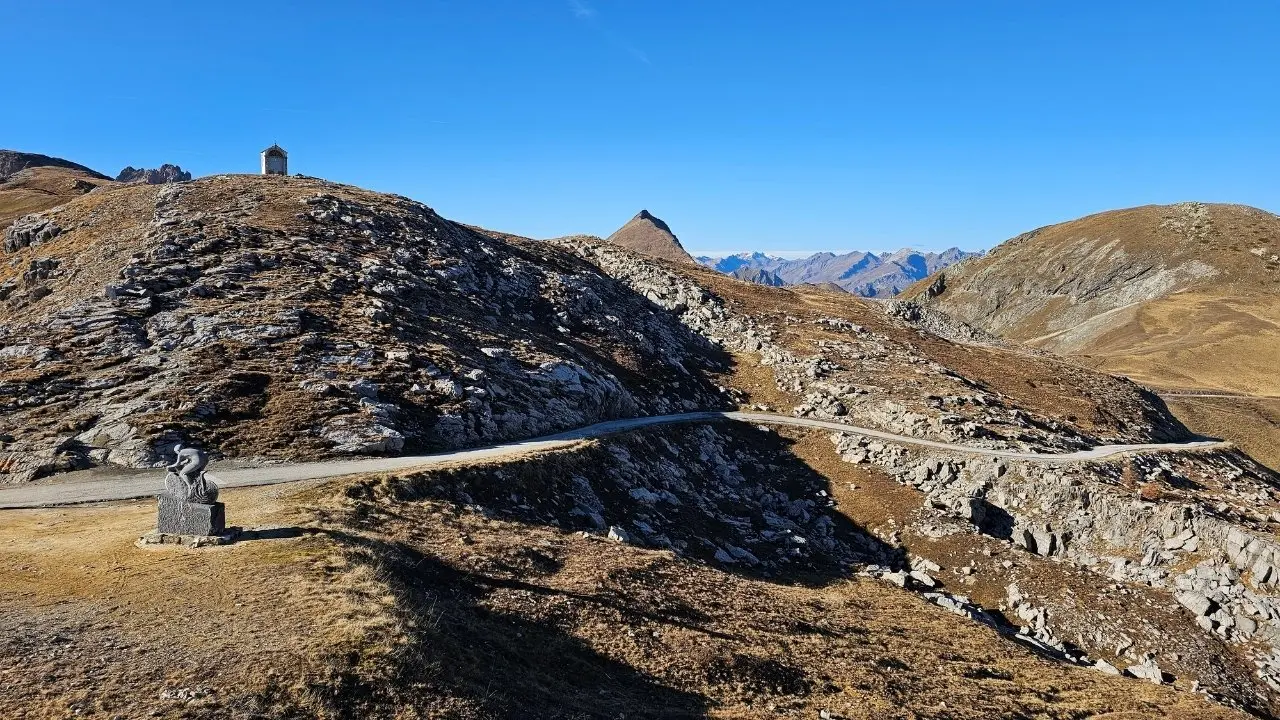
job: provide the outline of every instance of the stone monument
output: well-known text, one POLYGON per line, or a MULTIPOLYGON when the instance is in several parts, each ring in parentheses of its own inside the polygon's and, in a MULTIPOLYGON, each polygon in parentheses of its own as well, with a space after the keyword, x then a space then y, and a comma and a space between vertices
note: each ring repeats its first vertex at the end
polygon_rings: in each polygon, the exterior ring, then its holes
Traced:
POLYGON ((176 459, 174 463, 166 467, 165 492, 158 496, 158 519, 157 532, 162 535, 196 536, 200 537, 219 536, 226 534, 224 504, 217 502, 218 487, 207 478, 204 469, 208 462, 207 454, 198 448, 185 448, 179 445, 175 447, 176 459))

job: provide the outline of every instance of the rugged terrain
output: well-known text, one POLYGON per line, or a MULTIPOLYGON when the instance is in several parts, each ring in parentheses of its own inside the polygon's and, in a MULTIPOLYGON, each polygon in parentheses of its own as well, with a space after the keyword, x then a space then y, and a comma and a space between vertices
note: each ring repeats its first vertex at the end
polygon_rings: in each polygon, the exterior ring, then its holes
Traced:
POLYGON ((866 297, 886 297, 896 295, 917 281, 976 254, 952 248, 941 253, 915 251, 905 248, 896 252, 872 253, 858 251, 842 254, 823 252, 799 259, 788 259, 757 253, 746 253, 720 258, 699 256, 698 263, 746 281, 769 285, 820 285, 828 283, 851 293, 866 297))
MULTIPOLYGON (((555 526, 553 509, 539 509, 538 520, 509 505, 489 506, 494 491, 543 498, 557 468, 591 466, 591 477, 608 477, 622 465, 617 453, 697 446, 679 434, 651 436, 548 458, 546 463, 459 469, 440 478, 410 475, 358 478, 309 490, 295 486, 227 492, 226 500, 247 527, 275 528, 260 539, 222 548, 142 550, 132 544, 154 512, 150 504, 9 513, 0 529, 0 597, 8 609, 0 620, 0 714, 10 718, 113 717, 218 718, 533 718, 776 718, 991 717, 1244 718, 1197 695, 1063 664, 889 584, 866 578, 816 574, 808 582, 766 578, 555 526)), ((682 465, 694 475, 717 472, 694 457, 682 465)), ((804 489, 806 470, 793 459, 784 464, 804 489)), ((715 442, 732 452, 743 449, 734 434, 715 442)))
POLYGON ((1280 251, 1280 217, 1247 206, 1185 203, 1114 211, 1036 230, 1003 243, 987 255, 947 269, 909 289, 904 295, 987 332, 1070 357, 1081 364, 1130 377, 1160 390, 1250 396, 1238 404, 1225 397, 1210 403, 1188 399, 1175 403, 1178 412, 1200 432, 1221 433, 1274 462, 1274 447, 1280 443, 1280 426, 1264 418, 1275 413, 1280 385, 1280 251))
POLYGON ((3 716, 342 717, 1085 717, 1275 717, 1280 708, 1280 479, 1237 449, 1135 454, 1105 461, 1068 463, 981 458, 964 447, 1053 452, 1192 437, 1155 394, 1130 381, 968 334, 914 305, 868 302, 818 287, 753 286, 691 263, 654 259, 592 236, 539 241, 459 226, 410 200, 303 177, 216 176, 173 185, 111 185, 18 220, 6 233, 0 372, 3 483, 58 482, 62 471, 93 466, 155 467, 176 442, 197 442, 239 462, 418 452, 524 438, 611 418, 726 407, 782 412, 956 445, 945 451, 840 432, 776 431, 728 422, 637 431, 520 458, 225 493, 231 522, 263 531, 223 548, 134 548, 155 517, 147 503, 0 512, 0 668, 9 689, 0 699, 3 716))

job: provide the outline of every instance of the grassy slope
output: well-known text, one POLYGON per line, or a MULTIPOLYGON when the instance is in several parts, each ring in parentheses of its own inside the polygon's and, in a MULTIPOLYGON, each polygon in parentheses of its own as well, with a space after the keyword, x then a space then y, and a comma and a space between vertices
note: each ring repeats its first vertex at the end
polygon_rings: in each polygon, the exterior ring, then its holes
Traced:
POLYGON ((115 184, 110 181, 99 179, 95 175, 72 169, 53 167, 39 167, 28 169, 0 181, 0 232, 17 218, 30 213, 43 211, 69 201, 83 194, 88 182, 98 186, 115 184))

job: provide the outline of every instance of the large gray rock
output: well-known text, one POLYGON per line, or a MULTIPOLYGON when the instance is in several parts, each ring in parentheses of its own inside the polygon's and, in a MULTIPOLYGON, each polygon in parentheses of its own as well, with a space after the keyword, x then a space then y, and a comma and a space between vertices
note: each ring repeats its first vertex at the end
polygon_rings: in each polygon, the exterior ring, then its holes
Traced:
POLYGON ((1207 616, 1216 608, 1216 604, 1203 594, 1195 592, 1179 592, 1175 596, 1178 602, 1192 612, 1195 616, 1207 616))
POLYGON ((1143 662, 1136 665, 1129 666, 1126 670, 1127 673, 1136 678, 1148 680, 1150 682, 1157 684, 1163 684, 1163 672, 1152 658, 1147 658, 1143 662))
POLYGON ((18 218, 5 232, 3 248, 5 252, 14 252, 22 248, 39 244, 52 239, 61 233, 62 229, 44 214, 32 214, 18 218))

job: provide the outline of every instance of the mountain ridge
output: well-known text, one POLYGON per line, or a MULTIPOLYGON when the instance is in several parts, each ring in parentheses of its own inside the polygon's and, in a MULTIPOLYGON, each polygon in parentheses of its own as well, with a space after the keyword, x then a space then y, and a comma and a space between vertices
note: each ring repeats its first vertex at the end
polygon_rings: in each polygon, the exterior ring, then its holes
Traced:
POLYGON ((43 167, 58 168, 82 172, 96 179, 103 180, 112 180, 109 176, 93 170, 83 165, 59 158, 36 153, 29 153, 20 151, 0 149, 0 181, 23 170, 43 167))
POLYGON ((110 178, 83 165, 59 158, 44 155, 0 149, 0 232, 10 226, 14 220, 28 214, 42 211, 57 206, 98 188, 115 184, 110 178))
POLYGON ((908 248, 878 253, 855 251, 839 254, 827 251, 819 252, 803 258, 789 259, 758 252, 746 252, 723 257, 700 256, 695 260, 703 265, 737 278, 765 284, 800 285, 831 283, 848 292, 866 297, 894 296, 916 282, 939 270, 980 254, 961 250, 953 247, 941 252, 922 252, 908 248))
POLYGON ((116 182, 131 183, 161 184, 173 182, 183 182, 192 180, 192 174, 188 171, 184 171, 180 166, 166 163, 157 168, 136 168, 127 165, 116 177, 116 182))

